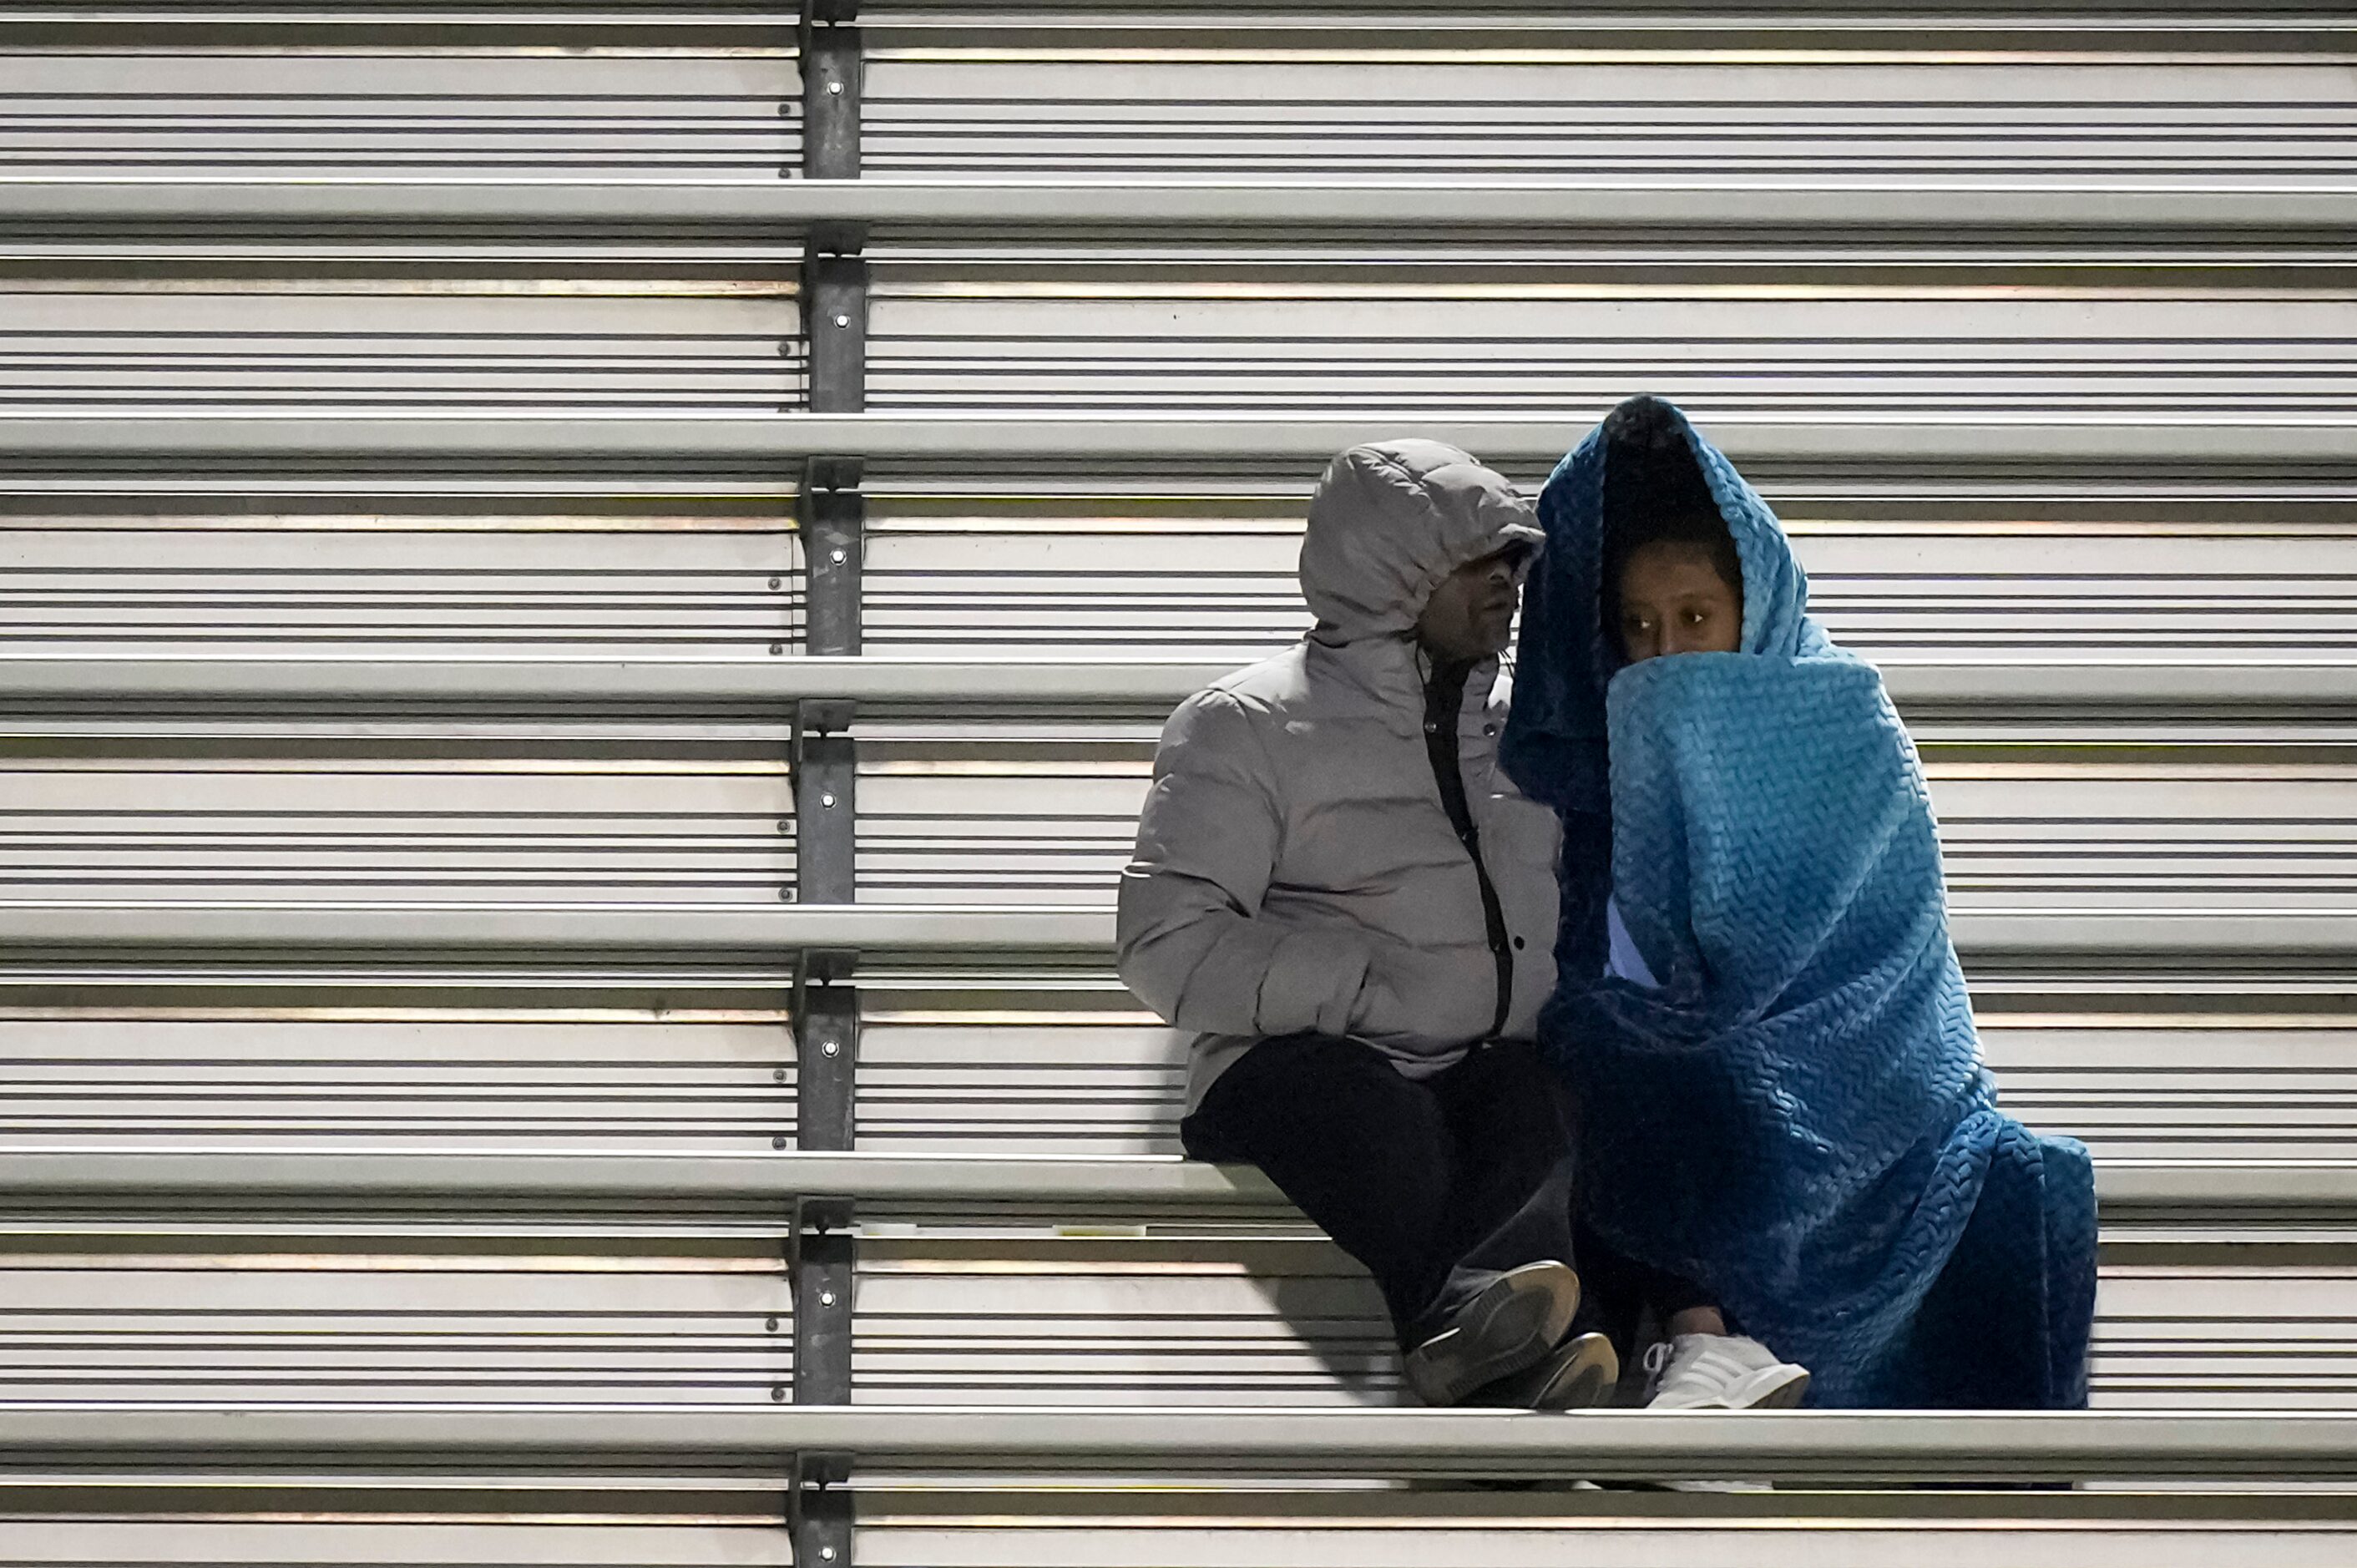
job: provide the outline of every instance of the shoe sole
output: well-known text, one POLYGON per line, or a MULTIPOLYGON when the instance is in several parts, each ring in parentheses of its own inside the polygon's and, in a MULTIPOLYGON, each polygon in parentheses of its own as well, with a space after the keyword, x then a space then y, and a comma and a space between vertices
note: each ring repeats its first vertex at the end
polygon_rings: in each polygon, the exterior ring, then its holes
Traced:
POLYGON ((1726 1411, 1789 1409, 1798 1406, 1810 1388, 1811 1375, 1807 1369, 1789 1363, 1753 1373, 1716 1400, 1691 1405, 1650 1404, 1647 1408, 1669 1412, 1683 1410, 1726 1411))
POLYGON ((1812 1375, 1804 1369, 1788 1364, 1781 1367, 1764 1370, 1747 1381, 1758 1381, 1760 1386, 1727 1399, 1726 1408, 1733 1410, 1757 1409, 1765 1410, 1790 1409, 1799 1405, 1809 1389, 1812 1375))
POLYGON ((1564 1412, 1590 1409, 1608 1402, 1619 1381, 1620 1368, 1609 1340, 1600 1334, 1582 1335, 1566 1348, 1570 1351, 1532 1399, 1529 1408, 1539 1411, 1564 1412))
POLYGON ((1577 1273, 1560 1263, 1534 1263, 1508 1272, 1469 1303, 1449 1328, 1410 1353, 1405 1369, 1411 1387, 1426 1405, 1450 1406, 1489 1383, 1527 1368, 1560 1341, 1577 1308, 1580 1292, 1577 1273))

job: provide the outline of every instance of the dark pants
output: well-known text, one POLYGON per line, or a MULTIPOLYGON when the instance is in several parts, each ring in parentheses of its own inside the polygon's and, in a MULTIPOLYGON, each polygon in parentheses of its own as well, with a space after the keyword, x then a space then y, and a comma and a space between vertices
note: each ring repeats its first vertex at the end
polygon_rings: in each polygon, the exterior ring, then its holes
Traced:
POLYGON ((1583 1275, 1582 1328, 1604 1328, 1626 1348, 1638 1312, 1649 1305, 1663 1316, 1708 1302, 1694 1286, 1610 1252, 1592 1238, 1575 1239, 1573 1146, 1564 1089, 1528 1042, 1490 1042, 1433 1078, 1410 1080, 1371 1047, 1330 1037, 1300 1036, 1263 1041, 1221 1074, 1180 1128, 1184 1148, 1195 1159, 1254 1165, 1376 1279, 1403 1348, 1420 1343, 1500 1273, 1542 1259, 1571 1262, 1583 1275))

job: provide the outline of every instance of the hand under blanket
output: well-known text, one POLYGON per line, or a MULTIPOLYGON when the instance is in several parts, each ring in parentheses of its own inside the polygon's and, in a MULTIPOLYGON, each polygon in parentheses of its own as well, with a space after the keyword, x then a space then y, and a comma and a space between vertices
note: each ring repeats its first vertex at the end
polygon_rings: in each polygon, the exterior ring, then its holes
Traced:
POLYGON ((1997 1110, 1946 921, 1936 825, 1916 755, 1873 667, 1835 647, 1805 611, 1806 582, 1772 513, 1718 453, 1680 421, 1736 543, 1744 575, 1743 652, 1678 654, 1621 669, 1598 622, 1604 440, 1594 436, 1558 467, 1539 509, 1551 541, 1527 605, 1505 760, 1525 789, 1556 805, 1567 826, 1559 988, 1541 1023, 1541 1040, 1569 1078, 1581 1104, 1582 1204, 1590 1225, 1628 1253, 1686 1275, 1714 1293, 1746 1330, 1814 1371, 1813 1404, 2063 1408, 2083 1404, 2093 1284, 2093 1168, 2075 1141, 2035 1136, 1997 1110), (1604 975, 1602 903, 1610 893, 1658 988, 1604 975))

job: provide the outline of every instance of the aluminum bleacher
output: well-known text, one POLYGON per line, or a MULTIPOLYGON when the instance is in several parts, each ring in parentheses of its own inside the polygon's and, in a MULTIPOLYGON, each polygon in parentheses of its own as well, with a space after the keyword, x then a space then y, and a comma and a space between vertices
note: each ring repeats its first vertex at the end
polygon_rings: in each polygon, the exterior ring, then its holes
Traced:
POLYGON ((0 1568, 151 1563, 1047 1565, 1976 1563, 2341 1564, 2357 1546, 2357 396, 2350 368, 2357 15, 2276 0, 1919 7, 1126 4, 514 4, 20 5, 0 26, 0 1568), (2093 1412, 1558 1418, 1405 1410, 1372 1285, 1254 1178, 1173 1157, 1183 1048, 1111 976, 1108 908, 1163 714, 1200 682, 1303 629, 1289 578, 1303 496, 1331 450, 1403 428, 1448 436, 1532 483, 1613 398, 1643 387, 1685 402, 1786 517, 1835 633, 1878 660, 1920 744, 1943 821, 1957 939, 2009 1103, 2096 1150, 2105 1226, 2093 1412), (1614 1478, 1774 1481, 1775 1490, 1663 1493, 1572 1487, 1614 1478))

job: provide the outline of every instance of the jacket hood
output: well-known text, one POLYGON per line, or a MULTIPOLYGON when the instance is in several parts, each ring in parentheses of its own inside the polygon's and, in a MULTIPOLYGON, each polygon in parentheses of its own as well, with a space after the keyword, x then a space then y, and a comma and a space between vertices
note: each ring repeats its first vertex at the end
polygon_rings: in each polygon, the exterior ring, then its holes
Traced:
POLYGON ((1299 565, 1300 588, 1318 623, 1312 637, 1332 645, 1404 634, 1412 629, 1437 585, 1456 568, 1520 542, 1537 548, 1546 537, 1535 522, 1533 507, 1504 478, 1455 446, 1422 439, 1399 439, 1350 448, 1331 461, 1312 499, 1299 565))
MULTIPOLYGON (((1598 810, 1606 793, 1606 693, 1621 665, 1618 644, 1603 626, 1604 478, 1613 445, 1601 424, 1553 470, 1536 509, 1548 545, 1526 591, 1516 664, 1516 701, 1501 752, 1506 770, 1525 791, 1564 810, 1598 810)), ((1808 581, 1777 518, 1766 502, 1674 405, 1658 404, 1664 438, 1681 442, 1693 457, 1735 545, 1744 583, 1742 654, 1792 659, 1824 654, 1833 644, 1807 610, 1808 581)))

